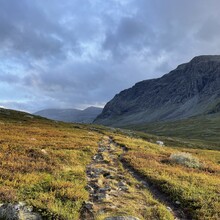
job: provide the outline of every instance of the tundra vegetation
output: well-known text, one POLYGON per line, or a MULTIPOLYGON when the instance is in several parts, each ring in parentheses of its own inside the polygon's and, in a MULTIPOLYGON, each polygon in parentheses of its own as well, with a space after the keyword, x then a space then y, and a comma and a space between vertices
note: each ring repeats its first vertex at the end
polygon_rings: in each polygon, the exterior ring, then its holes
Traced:
POLYGON ((59 123, 23 113, 1 109, 0 116, 0 160, 1 164, 0 169, 0 202, 5 203, 9 202, 14 203, 18 201, 24 201, 29 205, 31 205, 44 216, 48 218, 67 219, 78 219, 82 202, 88 199, 88 194, 85 188, 86 183, 85 172, 86 166, 90 161, 97 148, 97 144, 101 136, 99 133, 91 131, 90 129, 71 124, 59 123))
MULTIPOLYGON (((143 179, 154 185, 160 192, 165 194, 174 204, 187 213, 194 219, 220 219, 220 151, 216 150, 201 149, 187 145, 182 141, 163 138, 164 146, 157 145, 155 140, 160 140, 156 136, 93 125, 70 124, 52 121, 25 113, 0 109, 0 203, 15 203, 19 201, 24 201, 29 205, 33 206, 35 211, 39 212, 48 219, 55 219, 76 220, 80 218, 80 210, 84 201, 89 200, 89 193, 86 189, 87 182, 86 173, 86 166, 91 163, 93 156, 97 153, 99 144, 104 135, 109 137, 120 146, 126 147, 126 151, 118 150, 118 156, 122 159, 122 164, 118 166, 123 170, 123 163, 129 166, 141 175, 143 179)), ((174 219, 163 204, 148 191, 144 188, 142 195, 132 194, 132 190, 127 194, 125 199, 118 197, 121 208, 125 204, 124 210, 130 210, 131 214, 137 216, 142 219, 138 210, 138 200, 145 198, 145 206, 152 208, 146 210, 147 219, 174 219)), ((126 174, 126 178, 130 180, 131 188, 137 184, 130 174, 126 174)), ((111 210, 112 215, 120 213, 111 210)), ((104 219, 104 215, 99 217, 97 219, 104 219)))
POLYGON ((158 145, 151 143, 139 138, 126 137, 122 135, 117 135, 113 137, 117 143, 127 147, 128 149, 123 159, 127 164, 133 168, 152 184, 154 184, 158 189, 169 197, 173 202, 187 213, 188 213, 191 219, 220 219, 220 199, 219 195, 220 191, 220 152, 217 150, 210 150, 185 148, 183 143, 182 147, 174 147, 170 146, 158 147, 158 145))

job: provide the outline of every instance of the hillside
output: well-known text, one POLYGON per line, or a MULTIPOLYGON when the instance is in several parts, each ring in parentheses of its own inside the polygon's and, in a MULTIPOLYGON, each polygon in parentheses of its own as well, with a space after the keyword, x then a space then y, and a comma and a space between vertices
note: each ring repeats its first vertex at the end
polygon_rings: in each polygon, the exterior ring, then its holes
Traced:
POLYGON ((136 125, 130 125, 123 127, 125 128, 133 130, 145 132, 149 134, 152 134, 163 137, 169 137, 180 138, 183 142, 193 144, 198 144, 202 148, 216 149, 214 148, 220 149, 220 113, 214 114, 209 114, 198 116, 188 118, 176 121, 160 122, 145 123, 136 125))
POLYGON ((102 112, 102 108, 94 107, 89 107, 83 110, 75 109, 46 109, 39 111, 33 114, 37 115, 50 119, 59 121, 68 122, 88 123, 92 123, 97 116, 102 112))
POLYGON ((220 98, 220 56, 199 56, 194 58, 188 63, 180 65, 174 70, 160 78, 142 81, 136 84, 131 88, 125 90, 116 95, 111 101, 107 103, 103 110, 102 114, 97 117, 94 123, 119 127, 134 124, 141 124, 151 122, 171 121, 183 119, 202 114, 210 114, 219 112, 220 98))
POLYGON ((67 123, 53 121, 26 113, 4 109, 0 109, 0 159, 1 163, 0 172, 0 219, 33 219, 37 220, 44 219, 71 220, 108 220, 117 219, 148 220, 161 219, 171 220, 178 219, 211 219, 216 220, 220 218, 219 206, 220 154, 218 150, 210 150, 193 147, 178 140, 154 136, 132 131, 109 128, 103 126, 67 123), (155 143, 163 139, 164 147, 155 143))
MULTIPOLYGON (((96 132, 93 132, 85 127, 80 128, 76 125, 62 123, 49 120, 23 112, 19 112, 5 109, 0 109, 0 158, 1 162, 0 175, 1 182, 0 193, 0 203, 10 203, 15 204, 23 202, 28 205, 34 207, 34 210, 38 212, 47 219, 78 219, 79 215, 79 210, 83 201, 88 198, 87 192, 84 188, 86 184, 85 174, 86 166, 90 161, 92 156, 96 151, 101 135, 96 132)), ((3 217, 4 206, 0 206, 0 219, 8 219, 3 217)), ((24 219, 33 219, 31 218, 21 218, 24 219)))

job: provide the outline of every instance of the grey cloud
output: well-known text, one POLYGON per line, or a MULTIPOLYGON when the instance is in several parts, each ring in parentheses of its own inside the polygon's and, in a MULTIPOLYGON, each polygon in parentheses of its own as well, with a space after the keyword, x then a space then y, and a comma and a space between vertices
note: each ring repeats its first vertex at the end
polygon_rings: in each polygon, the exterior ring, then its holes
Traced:
POLYGON ((179 64, 187 61, 196 55, 219 53, 220 39, 220 31, 219 14, 220 2, 216 0, 197 0, 193 1, 159 0, 110 0, 106 1, 98 0, 67 0, 63 1, 57 0, 50 1, 40 0, 21 0, 17 1, 11 0, 0 0, 0 89, 6 91, 0 95, 0 102, 10 107, 27 109, 32 111, 47 107, 80 107, 88 105, 102 105, 110 99, 121 90, 131 86, 136 82, 145 79, 158 77, 174 68, 179 64))
POLYGON ((65 53, 66 47, 68 47, 68 42, 73 49, 77 43, 73 33, 62 27, 59 21, 55 21, 43 9, 43 5, 39 6, 35 1, 31 2, 26 0, 17 1, 7 0, 1 0, 0 15, 0 40, 1 40, 0 44, 3 48, 5 47, 13 53, 17 51, 21 53, 27 53, 27 55, 32 56, 37 58, 41 58, 47 56, 55 56, 60 55, 65 53), (64 45, 63 41, 67 41, 64 45))
POLYGON ((145 22, 136 17, 123 17, 120 22, 115 32, 109 31, 106 35, 106 36, 105 40, 103 44, 103 48, 111 51, 116 57, 117 58, 119 58, 119 56, 126 56, 131 54, 131 53, 149 46, 150 42, 153 38, 153 31, 148 27, 148 23, 147 21, 145 22))
POLYGON ((0 80, 1 84, 3 82, 5 82, 9 84, 17 83, 21 82, 20 76, 19 78, 17 75, 13 74, 9 74, 1 73, 0 76, 0 80))
POLYGON ((208 41, 209 42, 214 40, 215 41, 219 39, 220 33, 220 21, 215 18, 210 18, 201 25, 201 27, 196 34, 198 38, 199 39, 204 41, 208 41))

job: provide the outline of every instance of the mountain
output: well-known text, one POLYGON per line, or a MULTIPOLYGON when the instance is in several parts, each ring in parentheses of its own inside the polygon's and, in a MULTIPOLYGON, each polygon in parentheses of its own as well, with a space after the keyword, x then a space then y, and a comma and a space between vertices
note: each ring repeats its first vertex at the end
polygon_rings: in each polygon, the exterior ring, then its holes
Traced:
POLYGON ((102 112, 96 119, 95 123, 113 126, 120 126, 153 122, 170 121, 189 118, 188 117, 205 114, 214 114, 220 112, 220 56, 218 55, 213 56, 209 55, 194 57, 190 62, 179 65, 176 69, 158 79, 145 80, 137 83, 131 88, 125 90, 116 95, 111 101, 107 103, 102 112))
POLYGON ((38 115, 49 119, 67 122, 89 123, 93 122, 94 119, 102 112, 102 108, 94 107, 89 107, 83 110, 73 109, 47 109, 39 111, 33 114, 38 115))

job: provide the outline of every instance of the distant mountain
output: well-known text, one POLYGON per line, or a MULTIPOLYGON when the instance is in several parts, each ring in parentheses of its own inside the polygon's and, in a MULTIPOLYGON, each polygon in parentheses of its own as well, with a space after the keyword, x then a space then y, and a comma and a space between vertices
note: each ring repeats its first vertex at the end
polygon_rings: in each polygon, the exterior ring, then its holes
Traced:
POLYGON ((145 123, 150 122, 169 121, 182 119, 203 114, 214 114, 220 112, 220 56, 199 56, 194 58, 188 63, 180 65, 174 70, 160 78, 157 79, 145 80, 136 84, 131 88, 125 90, 116 95, 104 108, 102 113, 96 118, 95 123, 114 126, 120 126, 145 123))
POLYGON ((94 107, 89 107, 83 110, 73 109, 47 109, 39 111, 33 114, 40 116, 50 119, 55 120, 67 122, 89 123, 92 123, 95 118, 102 112, 102 108, 94 107))

